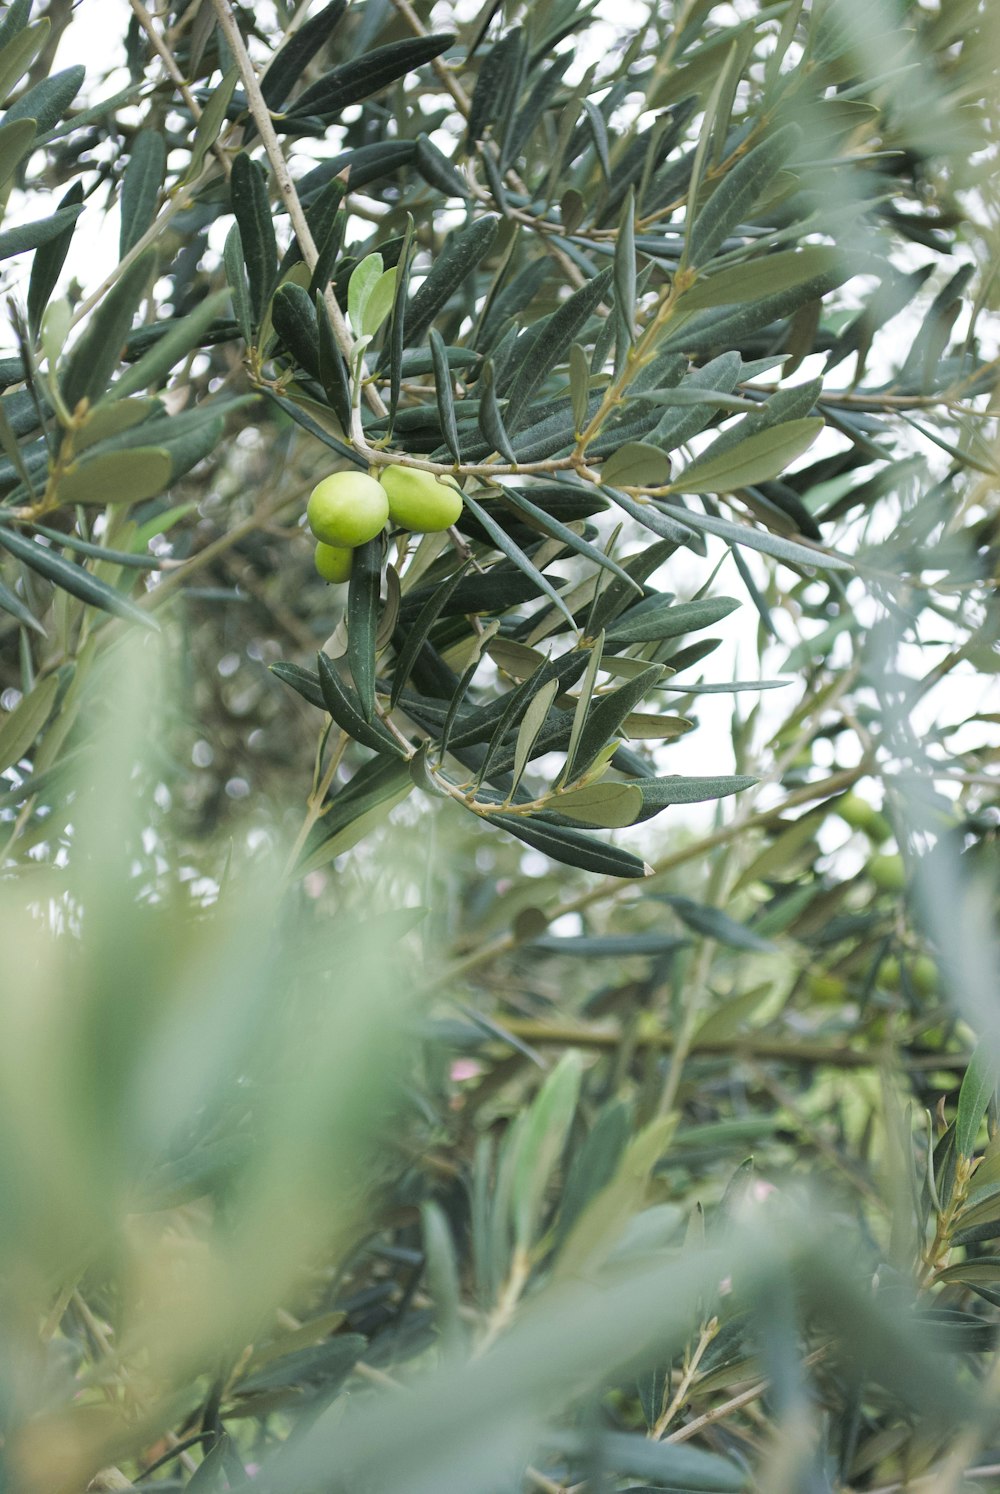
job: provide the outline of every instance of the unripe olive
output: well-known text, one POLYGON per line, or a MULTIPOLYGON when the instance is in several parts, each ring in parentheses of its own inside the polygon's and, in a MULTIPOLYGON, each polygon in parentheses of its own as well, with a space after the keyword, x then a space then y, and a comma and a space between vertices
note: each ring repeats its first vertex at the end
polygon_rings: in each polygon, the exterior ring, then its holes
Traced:
POLYGON ((867 871, 876 887, 885 892, 902 892, 906 886, 906 875, 902 857, 898 854, 884 854, 873 857, 867 864, 867 871))
POLYGON ((312 490, 307 507, 307 522, 317 539, 329 546, 355 548, 374 538, 383 528, 388 517, 389 509, 385 491, 379 482, 365 473, 354 471, 332 473, 312 490))
POLYGON ((432 473, 399 465, 390 465, 381 470, 380 479, 388 499, 389 514, 394 523, 412 532, 434 532, 446 530, 456 523, 462 512, 462 495, 455 480, 449 476, 439 477, 432 473))
POLYGON ((314 557, 316 570, 322 578, 328 582, 336 584, 347 582, 350 577, 353 558, 353 548, 329 545, 321 541, 316 544, 314 557))
POLYGON ((890 955, 883 959, 878 968, 877 977, 879 984, 888 990, 898 990, 901 986, 902 981, 901 966, 899 959, 895 956, 890 955))
POLYGON ((851 828, 864 832, 874 844, 881 844, 892 836, 892 828, 884 815, 860 795, 848 792, 836 805, 836 811, 840 818, 851 828))
POLYGON ((910 970, 914 987, 920 994, 930 996, 936 992, 939 978, 937 966, 932 958, 925 954, 919 954, 913 961, 910 970))
POLYGON ((847 993, 846 983, 841 979, 833 976, 819 973, 814 973, 807 976, 806 987, 809 997, 819 1002, 838 1001, 844 998, 847 993))

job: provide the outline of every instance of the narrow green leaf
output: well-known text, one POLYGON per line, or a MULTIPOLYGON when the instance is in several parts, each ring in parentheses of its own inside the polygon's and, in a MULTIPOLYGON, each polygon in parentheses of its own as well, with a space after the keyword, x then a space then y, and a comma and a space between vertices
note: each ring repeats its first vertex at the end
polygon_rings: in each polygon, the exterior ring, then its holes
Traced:
POLYGON ((575 341, 569 348, 569 377, 575 429, 575 433, 578 437, 587 424, 589 413, 590 387, 590 371, 589 360, 583 347, 575 341))
POLYGON ((428 184, 434 187, 448 198, 455 197, 468 199, 471 194, 468 184, 451 162, 426 134, 422 133, 417 136, 413 165, 428 184))
POLYGON ((573 767, 574 779, 583 776, 596 760, 599 754, 612 740, 624 720, 652 690, 661 678, 663 671, 662 666, 655 664, 607 696, 602 696, 590 710, 580 736, 573 767))
POLYGON ((136 310, 147 288, 155 263, 155 253, 149 249, 124 271, 89 318, 84 332, 74 346, 60 379, 62 395, 71 412, 81 400, 87 399, 93 404, 105 394, 112 373, 118 368, 124 344, 136 310))
POLYGON ((502 813, 489 814, 487 820, 532 847, 560 863, 602 875, 622 877, 646 877, 652 869, 636 856, 615 846, 606 844, 583 832, 564 827, 548 825, 538 819, 502 813))
POLYGON ((365 335, 365 310, 375 285, 383 273, 383 260, 379 253, 371 253, 358 263, 351 275, 348 287, 348 315, 356 337, 365 335))
POLYGON ((806 245, 800 249, 763 255, 739 263, 700 278, 691 288, 684 292, 679 304, 685 312, 705 309, 735 303, 742 304, 796 287, 820 275, 826 276, 842 271, 842 278, 846 280, 853 270, 842 249, 825 245, 806 245))
POLYGON ((278 287, 271 304, 272 324, 281 346, 290 353, 296 363, 315 379, 320 380, 320 352, 317 310, 309 295, 302 287, 292 283, 286 283, 278 287))
POLYGON ((105 403, 93 408, 84 422, 78 427, 74 441, 74 450, 77 457, 91 446, 111 439, 147 419, 156 412, 163 414, 163 407, 154 399, 139 398, 105 403))
POLYGON ((46 579, 89 605, 157 630, 159 626, 149 614, 136 606, 114 589, 50 548, 28 539, 5 527, 0 527, 0 545, 46 579))
POLYGON ((445 344, 436 329, 430 328, 429 339, 434 368, 436 401, 443 434, 449 450, 456 463, 462 462, 451 377, 445 344))
POLYGON ((218 140, 227 116, 227 112, 240 75, 238 66, 234 65, 225 74, 204 105, 194 136, 190 163, 184 178, 185 183, 195 180, 202 171, 209 152, 218 140))
POLYGON ((33 337, 37 334, 43 315, 60 276, 72 240, 77 217, 82 209, 83 197, 83 184, 77 180, 58 203, 57 212, 73 210, 72 216, 67 216, 60 232, 36 250, 32 261, 27 298, 27 311, 29 331, 33 337))
POLYGON ((81 87, 87 70, 81 63, 71 67, 52 74, 28 90, 5 112, 5 122, 23 118, 35 119, 39 136, 43 136, 61 120, 81 87))
POLYGON ((336 341, 325 302, 321 295, 317 293, 316 300, 317 326, 319 341, 319 377, 326 396, 345 433, 350 429, 351 391, 349 377, 345 360, 336 341))
POLYGON ((460 233, 450 236, 443 250, 406 309, 407 342, 415 345, 455 291, 489 252, 495 240, 499 219, 496 215, 486 215, 476 219, 460 233))
POLYGON ((515 748, 512 793, 516 790, 535 744, 559 687, 557 681, 550 680, 539 688, 527 705, 519 727, 515 748))
POLYGON ((671 471, 670 458, 658 447, 641 441, 632 441, 624 444, 610 457, 606 460, 601 470, 603 480, 615 486, 654 487, 666 486, 670 480, 671 471))
POLYGON ((777 477, 815 441, 824 424, 822 418, 806 417, 763 430, 719 456, 695 459, 671 484, 672 491, 721 494, 777 477))
POLYGON ((230 294, 224 289, 207 295, 188 315, 178 321, 135 362, 126 369, 111 387, 108 399, 119 400, 140 390, 155 387, 195 348, 201 345, 203 337, 224 308, 230 294))
POLYGON ((552 369, 558 365, 608 292, 614 273, 611 267, 600 273, 569 297, 546 322, 543 335, 536 338, 518 370, 510 390, 506 415, 506 425, 513 430, 533 394, 552 369))
POLYGON ((635 206, 634 190, 630 187, 626 196, 619 219, 614 261, 614 273, 616 306, 628 333, 630 344, 635 342, 636 263, 635 240, 634 228, 635 206))
POLYGON ((591 100, 584 98, 583 105, 595 150, 605 182, 609 182, 611 176, 608 144, 607 127, 603 116, 598 108, 591 100))
POLYGON ((315 116, 325 121, 333 120, 349 105, 361 102, 386 88, 395 81, 438 56, 453 44, 453 34, 431 34, 387 44, 348 62, 332 68, 301 94, 287 112, 288 118, 315 116))
POLYGON ((326 45, 347 8, 347 0, 332 0, 325 7, 310 18, 284 42, 269 65, 261 81, 261 94, 272 113, 280 110, 297 82, 326 45))
POLYGON ((119 255, 121 260, 150 227, 155 215, 159 193, 164 181, 166 165, 166 144, 163 134, 158 130, 146 128, 139 131, 133 139, 123 177, 120 195, 120 232, 119 255))
POLYGON ((59 503, 64 505, 85 504, 134 503, 157 495, 170 483, 173 469, 170 453, 162 448, 149 447, 116 451, 108 451, 80 461, 61 475, 54 495, 59 503))
POLYGON ((413 214, 407 213, 403 245, 398 263, 390 331, 383 361, 388 360, 390 379, 390 416, 394 418, 398 405, 402 378, 406 328, 407 301, 414 229, 413 214))
POLYGON ((712 626, 727 616, 740 605, 737 600, 726 597, 704 598, 685 603, 674 603, 667 597, 657 600, 649 599, 627 612, 608 629, 607 638, 609 643, 617 646, 669 639, 712 626))
POLYGON ((496 122, 509 102, 510 91, 517 72, 518 53, 522 32, 520 27, 515 27, 497 41, 481 61, 468 115, 467 138, 470 144, 483 141, 490 126, 496 122))
POLYGON ((755 786, 757 779, 745 776, 697 777, 668 776, 635 780, 643 795, 643 811, 638 817, 639 822, 649 819, 670 805, 698 803, 723 798, 755 786))
POLYGON ((382 541, 380 536, 354 549, 347 602, 348 661, 365 720, 371 724, 375 711, 375 657, 382 560, 382 541))
POLYGON ((36 122, 31 119, 22 119, 0 126, 0 187, 4 187, 16 170, 22 159, 28 154, 36 134, 36 122))
POLYGON ((538 570, 520 547, 512 540, 485 509, 468 494, 464 494, 464 502, 486 531, 494 545, 526 575, 530 577, 537 586, 563 613, 571 627, 575 627, 572 615, 563 599, 543 574, 538 570))
POLYGON ((494 367, 491 359, 487 359, 483 367, 477 387, 480 398, 478 417, 479 428, 487 442, 509 463, 516 464, 517 456, 511 444, 500 410, 496 392, 494 367))
POLYGON ((411 669, 426 641, 431 629, 459 583, 464 578, 466 568, 464 564, 452 574, 442 586, 435 587, 406 631, 394 668, 390 703, 394 707, 397 703, 401 692, 407 682, 411 669))
POLYGON ((960 1088, 956 1117, 955 1144, 959 1155, 968 1158, 973 1155, 980 1128, 987 1109, 997 1090, 1000 1074, 994 1054, 981 1041, 974 1051, 960 1088))
POLYGON ((50 715, 59 687, 59 680, 57 674, 50 674, 40 681, 34 687, 5 718, 0 725, 0 772, 4 771, 24 757, 50 715))
POLYGON ((774 952, 775 945, 718 908, 696 902, 684 896, 672 894, 662 894, 664 901, 668 902, 683 922, 697 932, 733 948, 762 953, 774 952))
POLYGON ((727 172, 695 219, 691 234, 689 258, 691 265, 696 268, 708 262, 731 232, 747 219, 754 204, 801 143, 802 131, 797 125, 789 124, 779 129, 752 150, 727 172))
POLYGON ((561 783, 572 781, 577 752, 590 707, 604 648, 605 636, 603 629, 595 636, 593 646, 575 706, 572 728, 566 755, 566 763, 560 779, 561 783))
POLYGON ((49 217, 16 227, 0 235, 0 260, 43 246, 60 237, 73 226, 83 208, 75 205, 62 207, 49 217))
POLYGON ((234 160, 230 182, 231 204, 238 228, 249 286, 249 298, 253 331, 257 330, 263 321, 275 283, 277 271, 277 247, 272 213, 264 172, 245 152, 241 152, 234 160))
POLYGON ((358 743, 382 754, 390 753, 401 757, 405 755, 401 746, 377 719, 369 722, 357 695, 337 674, 326 654, 320 653, 318 657, 318 677, 325 707, 337 725, 358 743))
POLYGON ((393 305, 397 275, 396 267, 391 267, 383 272, 371 289, 362 322, 363 335, 374 337, 390 313, 393 305))
POLYGON ((599 828, 620 828, 633 824, 643 809, 643 797, 640 788, 633 784, 605 781, 553 795, 548 807, 572 819, 579 820, 599 828))
MULTIPOLYGON (((839 555, 807 546, 747 525, 723 520, 714 516, 693 513, 660 500, 654 500, 656 509, 692 530, 716 535, 733 543, 751 548, 793 565, 809 565, 818 569, 837 570, 852 569, 854 562, 839 555)), ((646 522, 640 513, 635 514, 642 522, 646 522)))
POLYGON ((5 100, 30 67, 46 40, 50 30, 50 21, 46 16, 32 25, 22 30, 8 41, 0 54, 0 100, 5 100))
POLYGON ((226 276, 233 302, 234 315, 245 342, 251 346, 253 339, 253 320, 249 288, 246 274, 241 232, 238 224, 234 223, 227 236, 224 247, 223 260, 226 276))
POLYGON ((272 673, 291 688, 309 703, 322 710, 326 709, 325 699, 320 686, 318 675, 295 664, 282 661, 269 666, 272 673))
POLYGON ((602 550, 578 534, 546 510, 533 503, 527 496, 524 489, 501 486, 505 502, 527 517, 545 533, 554 538, 560 539, 569 548, 617 576, 633 591, 641 590, 625 570, 602 550))
POLYGON ((549 1181, 562 1156, 578 1102, 582 1073, 579 1055, 571 1051, 566 1053, 548 1076, 528 1112, 518 1138, 514 1163, 511 1202, 515 1239, 521 1251, 527 1251, 532 1244, 540 1224, 543 1201, 549 1181))

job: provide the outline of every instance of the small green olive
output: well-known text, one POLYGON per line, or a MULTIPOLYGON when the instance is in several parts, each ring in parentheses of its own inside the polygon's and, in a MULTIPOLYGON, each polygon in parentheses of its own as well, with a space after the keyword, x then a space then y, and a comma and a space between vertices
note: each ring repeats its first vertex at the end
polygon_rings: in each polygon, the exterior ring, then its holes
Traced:
POLYGON ((842 1000, 847 995, 847 987, 845 982, 840 978, 820 973, 812 973, 807 978, 806 987, 809 997, 819 1002, 829 1002, 842 1000))
POLYGON ((456 523, 462 512, 462 492, 453 478, 399 465, 389 465, 381 471, 380 480, 388 497, 389 515, 394 523, 413 532, 436 532, 445 530, 456 523))
POLYGON ((330 583, 339 584, 349 581, 353 558, 353 548, 329 545, 321 541, 316 544, 314 557, 316 570, 323 579, 330 583))
POLYGON ((902 857, 898 854, 883 854, 873 857, 867 864, 867 872, 878 889, 885 892, 899 893, 906 889, 906 875, 902 857))
POLYGON ((334 473, 321 481, 312 491, 307 506, 307 522, 316 538, 328 546, 354 548, 374 538, 384 527, 390 511, 385 491, 379 482, 365 473, 352 471, 334 473))
POLYGON ((900 989, 902 982, 901 963, 896 956, 891 955, 883 959, 878 968, 877 977, 879 984, 886 989, 894 991, 900 989))
POLYGON ((835 805, 837 814, 849 827, 864 832, 875 845, 883 843, 892 836, 892 827, 883 814, 860 795, 853 793, 847 793, 835 805))

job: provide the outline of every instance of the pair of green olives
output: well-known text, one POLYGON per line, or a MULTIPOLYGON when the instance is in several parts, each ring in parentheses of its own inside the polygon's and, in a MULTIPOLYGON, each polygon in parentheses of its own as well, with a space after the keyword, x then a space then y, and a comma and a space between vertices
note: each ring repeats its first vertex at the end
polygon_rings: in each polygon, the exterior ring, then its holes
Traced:
POLYGON ((307 522, 317 540, 315 562, 318 573, 330 583, 344 583, 350 578, 354 549, 379 535, 388 520, 409 531, 418 533, 444 531, 456 523, 462 512, 462 492, 453 478, 399 465, 383 467, 378 479, 360 472, 338 472, 322 480, 311 492, 307 507, 307 522))

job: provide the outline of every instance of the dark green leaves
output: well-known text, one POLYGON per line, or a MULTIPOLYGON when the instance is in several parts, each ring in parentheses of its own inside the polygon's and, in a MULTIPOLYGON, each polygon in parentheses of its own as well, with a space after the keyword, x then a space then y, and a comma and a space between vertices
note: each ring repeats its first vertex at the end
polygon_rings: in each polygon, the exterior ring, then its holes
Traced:
POLYGON ((234 160, 230 186, 232 207, 237 223, 249 287, 250 309, 254 329, 258 328, 263 320, 275 284, 277 269, 277 248, 272 215, 264 172, 246 153, 242 153, 234 160))
POLYGON ((271 111, 280 110, 299 78, 329 40, 347 8, 347 0, 332 0, 325 7, 307 20, 298 30, 293 33, 276 54, 261 82, 261 93, 271 111))
POLYGON ((663 666, 654 664, 610 694, 603 697, 593 704, 582 727, 576 752, 571 767, 573 777, 581 777, 594 762, 626 718, 654 688, 663 675, 663 666))
POLYGON ((709 627, 727 616, 740 605, 735 599, 720 597, 703 599, 674 605, 669 599, 650 599, 627 612, 607 630, 608 644, 623 645, 673 638, 689 632, 709 627))
POLYGON ((77 64, 42 80, 18 99, 17 103, 7 110, 4 119, 8 123, 17 119, 30 118, 36 121, 38 136, 44 135, 60 121, 82 85, 86 71, 83 65, 77 64))
POLYGON ((698 458, 679 474, 672 485, 675 491, 682 492, 719 494, 729 492, 779 476, 789 464, 812 444, 823 427, 822 418, 805 417, 762 430, 721 454, 698 458))
POLYGON ((375 49, 361 57, 333 68, 308 88, 297 98, 288 114, 289 119, 312 115, 326 122, 335 119, 344 108, 368 98, 382 90, 398 79, 447 50, 454 40, 452 34, 431 34, 426 36, 410 38, 375 49))
POLYGON ((166 168, 166 144, 163 134, 159 130, 145 129, 138 132, 133 141, 124 174, 120 197, 121 222, 119 252, 120 258, 124 258, 128 251, 143 235, 152 223, 166 168))
POLYGON ((550 371, 565 358, 570 347, 606 295, 614 274, 612 269, 603 271, 573 294, 548 320, 541 335, 535 338, 516 375, 510 389, 505 420, 508 429, 514 429, 531 397, 550 371))
POLYGON ((449 237, 441 254, 406 309, 406 340, 411 346, 419 341, 425 331, 456 290, 490 250, 496 237, 499 220, 496 216, 488 215, 475 220, 460 233, 449 237))
POLYGON ((139 623, 155 630, 157 625, 149 613, 137 607, 119 592, 51 548, 35 542, 5 526, 0 526, 0 545, 38 574, 90 606, 139 623))
POLYGON ((340 678, 326 654, 320 653, 318 657, 319 682, 325 707, 337 725, 355 741, 381 754, 391 753, 400 756, 405 755, 402 747, 378 719, 368 720, 361 700, 357 693, 340 678))
POLYGON ((753 786, 758 781, 751 777, 739 775, 718 777, 690 777, 676 776, 636 779, 643 794, 643 810, 638 819, 643 822, 671 805, 698 803, 730 796, 753 786))
POLYGON ((348 661, 366 722, 372 723, 375 709, 375 654, 382 558, 382 540, 379 536, 354 550, 347 603, 348 661))
POLYGON ((118 367, 124 343, 140 300, 146 290, 155 260, 153 252, 147 251, 125 270, 90 317, 85 331, 74 347, 61 378, 61 393, 70 411, 85 397, 93 403, 104 394, 112 374, 118 367))
POLYGON ((0 261, 49 243, 71 230, 81 210, 77 205, 59 208, 51 217, 28 223, 0 234, 0 261))
POLYGON ((651 870, 641 859, 618 847, 606 844, 580 831, 543 823, 536 817, 529 818, 501 812, 488 815, 489 823, 496 825, 530 846, 557 861, 584 870, 603 875, 627 878, 648 876, 651 870))
POLYGON ((753 205, 801 142, 802 134, 797 125, 786 125, 752 150, 727 172, 694 222, 689 243, 689 259, 693 268, 706 264, 733 230, 746 219, 753 205))
POLYGON ((998 1067, 995 1057, 981 1042, 974 1052, 960 1089, 956 1121, 955 1144, 959 1154, 967 1158, 973 1156, 979 1131, 989 1103, 995 1096, 998 1085, 998 1067))

